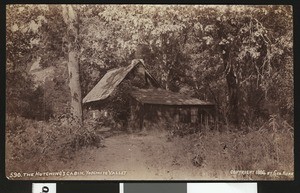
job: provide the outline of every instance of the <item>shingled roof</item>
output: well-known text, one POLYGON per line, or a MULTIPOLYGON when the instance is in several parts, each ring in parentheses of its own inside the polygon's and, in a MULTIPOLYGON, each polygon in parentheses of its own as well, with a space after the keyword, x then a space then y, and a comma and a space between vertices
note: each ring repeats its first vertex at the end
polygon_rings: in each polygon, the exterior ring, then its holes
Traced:
MULTIPOLYGON (((208 102, 200 100, 196 98, 193 98, 183 94, 173 92, 158 88, 146 89, 139 89, 135 88, 130 94, 138 101, 144 104, 150 104, 173 105, 213 105, 213 103, 208 102)), ((84 97, 83 102, 84 103, 103 100, 107 98, 114 90, 123 80, 130 71, 136 66, 140 64, 144 65, 143 60, 139 59, 135 59, 129 66, 113 69, 108 71, 90 92, 84 97)), ((158 84, 154 78, 150 74, 146 69, 146 74, 154 81, 158 84)))
MULTIPOLYGON (((132 62, 129 66, 117 68, 115 69, 109 70, 95 86, 83 99, 83 103, 85 103, 102 100, 106 99, 113 91, 123 80, 126 76, 136 65, 140 64, 144 65, 144 63, 142 59, 136 59, 132 61, 132 62)), ((155 81, 155 80, 146 70, 146 74, 150 77, 155 81)))
POLYGON ((208 102, 200 100, 196 98, 193 98, 189 96, 183 94, 165 90, 163 89, 135 89, 135 90, 131 92, 131 95, 138 101, 144 104, 151 104, 172 105, 213 105, 213 103, 208 102))

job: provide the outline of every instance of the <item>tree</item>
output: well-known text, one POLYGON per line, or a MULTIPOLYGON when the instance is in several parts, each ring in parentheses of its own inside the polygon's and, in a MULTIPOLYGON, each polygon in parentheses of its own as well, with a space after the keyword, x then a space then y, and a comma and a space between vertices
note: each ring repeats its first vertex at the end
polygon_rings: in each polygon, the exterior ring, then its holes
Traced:
POLYGON ((66 36, 67 41, 68 53, 68 61, 67 66, 68 64, 69 78, 69 84, 71 95, 71 113, 77 121, 81 124, 82 122, 82 108, 81 104, 82 100, 80 82, 78 56, 78 20, 77 15, 75 11, 72 6, 73 5, 64 5, 62 14, 64 21, 68 27, 67 28, 67 38, 66 36))
MULTIPOLYGON (((291 70, 291 47, 287 42, 284 49, 279 43, 275 43, 277 38, 291 42, 291 11, 288 6, 139 6, 113 6, 109 5, 97 7, 87 19, 85 27, 90 32, 89 43, 93 49, 91 57, 85 57, 95 61, 95 57, 101 66, 107 64, 111 66, 124 65, 124 61, 129 61, 135 56, 131 54, 137 51, 135 55, 143 58, 148 69, 162 84, 165 88, 177 91, 183 87, 190 88, 190 94, 201 99, 215 101, 224 120, 237 126, 241 124, 249 124, 258 118, 265 116, 264 108, 270 98, 280 94, 276 91, 271 95, 274 90, 272 85, 291 85, 292 78, 280 78, 279 74, 291 74, 286 72, 291 70), (277 68, 277 72, 267 70, 276 66, 280 59, 289 70, 277 68), (270 84, 276 79, 272 78, 274 72, 276 76, 277 84, 270 84), (101 34, 93 32, 101 30, 101 34), (289 83, 285 82, 279 80, 288 80, 289 83)), ((108 67, 98 67, 99 72, 108 67)), ((293 89, 287 86, 285 91, 293 89)), ((289 100, 289 108, 293 103, 289 100)), ((282 102, 280 106, 284 106, 282 102)))
POLYGON ((29 64, 37 57, 33 54, 37 52, 38 48, 36 44, 38 36, 39 36, 38 31, 45 21, 42 15, 43 11, 43 6, 36 9, 29 5, 8 5, 6 9, 6 52, 6 94, 7 104, 6 109, 8 114, 24 116, 31 118, 37 118, 41 119, 42 116, 37 116, 43 114, 43 110, 47 111, 49 109, 41 109, 40 106, 44 106, 46 101, 43 101, 41 97, 41 88, 37 87, 33 79, 33 75, 28 72, 30 68, 29 64))
MULTIPOLYGON (((241 124, 248 125, 262 118, 267 120, 270 114, 278 113, 286 119, 292 120, 293 110, 293 91, 292 12, 290 6, 224 6, 220 5, 206 6, 178 6, 166 5, 162 6, 148 5, 82 5, 62 6, 58 5, 34 6, 18 6, 13 5, 8 12, 8 17, 16 18, 7 22, 7 43, 7 73, 15 73, 28 79, 27 83, 30 84, 30 73, 25 69, 40 58, 40 65, 42 69, 51 66, 55 66, 55 75, 48 82, 55 81, 47 91, 47 96, 52 102, 58 98, 52 92, 66 93, 60 98, 68 98, 69 89, 65 87, 68 82, 71 90, 72 114, 76 117, 80 117, 80 88, 83 95, 86 95, 108 70, 113 68, 127 65, 136 57, 142 57, 148 70, 165 88, 176 92, 183 91, 199 99, 212 101, 216 103, 220 117, 225 123, 231 123, 237 126, 241 124), (276 111, 270 111, 268 106, 273 106, 276 111), (67 76, 64 72, 65 68, 69 71, 67 76)), ((9 84, 14 87, 12 80, 8 78, 9 84)))

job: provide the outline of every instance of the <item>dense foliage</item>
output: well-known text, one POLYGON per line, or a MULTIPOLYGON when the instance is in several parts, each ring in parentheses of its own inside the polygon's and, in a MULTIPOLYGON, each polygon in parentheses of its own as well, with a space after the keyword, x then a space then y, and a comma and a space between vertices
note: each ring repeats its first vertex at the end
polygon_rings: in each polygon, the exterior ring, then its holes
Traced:
MULTIPOLYGON (((232 123, 238 125, 249 125, 269 119, 271 115, 279 116, 293 125, 293 45, 292 8, 288 6, 183 6, 137 5, 133 6, 123 5, 119 6, 105 5, 79 5, 73 7, 77 17, 74 28, 78 30, 76 40, 77 45, 73 50, 77 51, 80 68, 81 95, 85 96, 108 70, 115 67, 128 65, 136 57, 143 57, 147 68, 158 80, 167 89, 184 92, 201 99, 216 102, 220 119, 224 123, 232 123)), ((68 87, 69 80, 66 62, 68 58, 70 37, 70 26, 66 25, 62 13, 62 7, 58 5, 9 5, 7 9, 7 105, 7 112, 22 115, 24 109, 35 107, 30 103, 38 101, 42 104, 37 106, 29 112, 40 112, 46 110, 39 107, 46 102, 52 102, 48 113, 61 114, 57 109, 61 108, 63 113, 70 110, 70 91, 68 87), (38 84, 31 70, 35 64, 37 70, 44 70, 51 67, 55 69, 50 80, 54 85, 49 87, 45 80, 38 84), (42 91, 49 93, 42 99, 37 94, 42 91), (53 96, 57 91, 61 91, 60 96, 53 96), (37 84, 40 90, 36 92, 37 84)), ((34 118, 34 114, 26 113, 34 118)))
POLYGON ((98 148, 103 146, 103 139, 97 130, 97 127, 91 123, 85 124, 83 128, 73 124, 74 122, 69 120, 70 117, 66 116, 62 118, 52 120, 49 122, 32 120, 21 117, 6 116, 6 157, 7 176, 9 176, 11 170, 20 172, 23 171, 29 172, 30 171, 52 171, 54 165, 56 169, 62 166, 62 169, 67 169, 65 164, 69 165, 67 167, 72 167, 71 161, 76 156, 76 152, 87 147, 92 148, 98 148))
MULTIPOLYGON (((7 5, 6 10, 6 146, 7 172, 29 170, 39 171, 57 169, 60 161, 64 169, 70 167, 70 160, 76 156, 75 152, 85 147, 102 147, 102 131, 127 125, 130 112, 129 93, 132 86, 141 87, 141 80, 124 80, 108 99, 107 107, 111 110, 111 117, 102 116, 96 120, 86 113, 84 122, 75 119, 82 117, 81 100, 110 69, 129 65, 132 59, 143 59, 147 69, 165 89, 183 93, 204 100, 215 102, 217 109, 218 124, 213 127, 159 122, 151 131, 158 127, 168 129, 170 137, 165 140, 174 141, 176 148, 172 145, 164 152, 165 159, 156 160, 158 165, 164 169, 175 163, 181 169, 192 164, 191 172, 197 174, 203 171, 192 168, 206 166, 212 177, 220 177, 222 173, 231 169, 263 169, 293 171, 293 120, 294 110, 293 87, 293 30, 292 7, 275 5, 268 6, 180 5, 13 5, 7 5), (27 163, 28 159, 32 164, 30 168, 27 163)), ((161 156, 160 150, 165 147, 155 144, 154 151, 161 156)))

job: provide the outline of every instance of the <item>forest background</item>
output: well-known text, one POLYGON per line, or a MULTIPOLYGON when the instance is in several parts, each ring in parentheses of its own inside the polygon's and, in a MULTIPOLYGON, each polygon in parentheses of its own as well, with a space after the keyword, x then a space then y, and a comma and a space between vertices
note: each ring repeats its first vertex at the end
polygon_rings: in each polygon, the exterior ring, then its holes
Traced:
MULTIPOLYGON (((272 163, 283 164, 285 157, 288 168, 293 168, 293 136, 294 114, 293 79, 293 15, 291 6, 220 6, 135 5, 7 5, 6 10, 6 125, 9 163, 20 162, 34 153, 62 156, 69 160, 75 152, 86 146, 101 146, 103 139, 96 131, 102 125, 114 125, 117 119, 101 120, 97 123, 86 120, 81 102, 84 97, 109 69, 128 65, 137 55, 144 60, 146 67, 165 89, 186 94, 204 100, 214 102, 217 108, 218 120, 221 126, 218 132, 227 132, 228 138, 232 132, 242 135, 249 133, 254 136, 262 135, 261 142, 247 141, 253 149, 258 143, 266 143, 265 152, 256 156, 258 160, 265 153, 275 162, 268 161, 264 164, 272 163), (53 145, 53 141, 58 141, 57 146, 53 145), (28 140, 28 136, 33 136, 33 140, 28 140)), ((251 158, 250 165, 259 161, 251 158)), ((35 158, 39 161, 47 158, 41 157, 35 158)), ((11 164, 20 168, 20 164, 11 164)), ((186 126, 181 127, 181 133, 186 126)))

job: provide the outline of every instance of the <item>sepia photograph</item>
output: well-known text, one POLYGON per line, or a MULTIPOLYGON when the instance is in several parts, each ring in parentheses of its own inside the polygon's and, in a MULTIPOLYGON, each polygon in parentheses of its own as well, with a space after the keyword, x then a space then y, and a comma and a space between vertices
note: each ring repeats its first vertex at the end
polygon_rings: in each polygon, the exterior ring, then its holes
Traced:
POLYGON ((294 102, 293 7, 289 5, 206 5, 80 4, 6 4, 6 94, 5 163, 6 177, 10 180, 194 180, 272 180, 294 180, 294 102))

